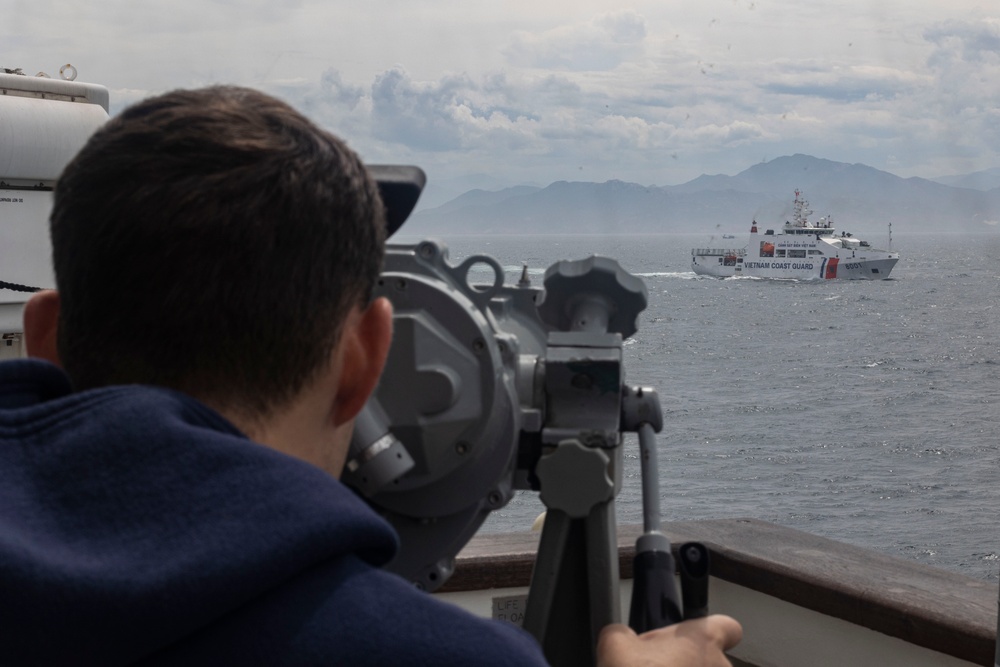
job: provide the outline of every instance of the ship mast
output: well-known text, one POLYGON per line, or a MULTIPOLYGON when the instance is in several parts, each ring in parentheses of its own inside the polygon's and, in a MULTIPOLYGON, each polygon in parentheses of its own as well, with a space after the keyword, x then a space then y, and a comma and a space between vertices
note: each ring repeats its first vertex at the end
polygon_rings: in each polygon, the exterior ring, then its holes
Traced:
POLYGON ((813 211, 809 207, 809 203, 801 197, 801 192, 796 188, 794 203, 794 226, 804 228, 809 226, 808 217, 813 211))

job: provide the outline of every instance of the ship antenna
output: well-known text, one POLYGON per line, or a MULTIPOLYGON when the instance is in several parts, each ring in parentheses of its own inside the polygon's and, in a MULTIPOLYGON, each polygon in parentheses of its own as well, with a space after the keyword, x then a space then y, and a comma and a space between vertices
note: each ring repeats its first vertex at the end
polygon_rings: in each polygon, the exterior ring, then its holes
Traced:
POLYGON ((889 222, 888 225, 889 240, 888 243, 888 250, 891 251, 892 249, 892 237, 891 222, 889 222))

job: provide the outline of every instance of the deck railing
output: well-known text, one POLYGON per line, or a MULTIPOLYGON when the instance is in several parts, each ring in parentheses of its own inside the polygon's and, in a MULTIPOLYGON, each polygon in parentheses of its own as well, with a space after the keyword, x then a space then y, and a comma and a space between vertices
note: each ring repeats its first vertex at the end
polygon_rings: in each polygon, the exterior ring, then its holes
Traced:
MULTIPOLYGON (((828 618, 832 642, 844 641, 844 623, 873 631, 867 635, 875 643, 888 642, 888 656, 882 660, 867 656, 867 664, 895 665, 993 665, 997 613, 997 584, 901 559, 754 519, 720 519, 662 524, 673 545, 693 540, 702 542, 710 549, 716 594, 710 597, 711 610, 734 615, 745 624, 745 640, 733 653, 745 664, 843 665, 834 652, 830 657, 811 653, 818 650, 822 628, 795 638, 790 621, 820 617, 828 618), (737 607, 736 589, 755 591, 753 606, 737 607), (804 642, 804 658, 770 659, 777 653, 793 654, 800 649, 793 640, 804 642), (784 621, 778 600, 788 604, 794 612, 784 621), (920 650, 929 650, 930 659, 915 659, 920 650)), ((485 534, 475 537, 459 556, 454 576, 440 591, 444 593, 528 586, 538 543, 538 533, 485 534)), ((620 570, 623 578, 631 578, 635 540, 642 526, 619 527, 620 570)), ((865 647, 860 644, 852 650, 864 656, 865 647)))
POLYGON ((696 248, 692 250, 692 256, 721 256, 734 255, 738 257, 742 257, 746 255, 746 249, 744 248, 729 249, 709 248, 696 248))

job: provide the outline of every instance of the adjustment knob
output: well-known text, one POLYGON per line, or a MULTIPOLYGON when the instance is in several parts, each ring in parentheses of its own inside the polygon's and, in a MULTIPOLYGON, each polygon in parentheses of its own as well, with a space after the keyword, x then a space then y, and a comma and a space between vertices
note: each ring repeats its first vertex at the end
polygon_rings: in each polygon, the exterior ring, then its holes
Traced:
POLYGON ((636 318, 647 307, 648 295, 646 287, 642 280, 626 271, 613 259, 597 256, 592 256, 582 260, 557 262, 548 268, 544 280, 544 298, 537 308, 541 317, 549 326, 562 331, 594 331, 618 333, 626 339, 637 331, 636 318))

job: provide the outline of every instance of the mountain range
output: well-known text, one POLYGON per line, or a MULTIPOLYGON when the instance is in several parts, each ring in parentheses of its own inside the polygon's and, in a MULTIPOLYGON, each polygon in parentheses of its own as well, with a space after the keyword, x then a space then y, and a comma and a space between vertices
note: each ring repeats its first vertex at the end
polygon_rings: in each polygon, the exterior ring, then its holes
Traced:
POLYGON ((935 179, 905 178, 861 164, 849 164, 798 154, 756 164, 735 175, 704 175, 676 186, 648 186, 615 180, 602 183, 558 181, 545 187, 519 186, 495 191, 471 190, 442 205, 417 211, 405 225, 406 234, 505 234, 584 233, 625 234, 683 232, 746 233, 753 219, 763 228, 778 227, 791 217, 795 189, 800 190, 814 212, 812 219, 831 217, 839 230, 883 233, 888 223, 898 232, 1000 232, 1000 169, 935 179))

